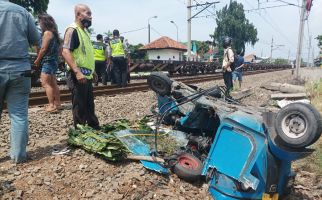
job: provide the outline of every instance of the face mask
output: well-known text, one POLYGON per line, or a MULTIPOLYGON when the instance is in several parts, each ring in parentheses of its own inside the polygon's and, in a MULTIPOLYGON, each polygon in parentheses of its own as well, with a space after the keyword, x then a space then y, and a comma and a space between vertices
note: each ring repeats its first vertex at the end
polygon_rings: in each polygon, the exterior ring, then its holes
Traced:
POLYGON ((92 24, 91 20, 86 19, 82 19, 84 20, 81 20, 82 25, 86 28, 89 28, 92 24))

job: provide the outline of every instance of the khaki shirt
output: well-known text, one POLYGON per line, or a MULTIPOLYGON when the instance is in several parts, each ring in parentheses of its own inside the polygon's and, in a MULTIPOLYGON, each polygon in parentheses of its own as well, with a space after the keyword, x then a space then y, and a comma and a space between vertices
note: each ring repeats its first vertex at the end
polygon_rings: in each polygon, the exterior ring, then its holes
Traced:
POLYGON ((223 71, 226 71, 234 61, 234 54, 231 48, 232 47, 229 47, 224 50, 223 62, 222 67, 223 67, 223 71))

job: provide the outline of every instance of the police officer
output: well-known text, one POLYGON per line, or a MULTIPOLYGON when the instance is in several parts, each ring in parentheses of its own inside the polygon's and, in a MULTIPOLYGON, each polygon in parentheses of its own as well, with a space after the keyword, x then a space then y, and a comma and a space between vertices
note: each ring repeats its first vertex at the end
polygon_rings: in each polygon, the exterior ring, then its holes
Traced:
POLYGON ((99 80, 102 80, 102 84, 105 85, 107 85, 107 78, 106 65, 106 61, 107 53, 106 46, 103 42, 103 36, 100 34, 98 34, 96 38, 98 40, 95 42, 93 42, 94 54, 95 66, 95 70, 97 74, 98 78, 95 84, 97 87, 99 80))
POLYGON ((92 20, 92 14, 90 9, 87 5, 81 4, 75 5, 75 22, 68 27, 65 33, 64 40, 63 50, 62 54, 70 69, 67 74, 67 83, 72 94, 72 108, 74 124, 75 128, 77 128, 77 124, 86 124, 95 129, 99 129, 99 123, 95 113, 92 80, 96 81, 97 77, 95 70, 95 64, 93 48, 88 30, 87 29, 91 26, 92 20))
POLYGON ((128 48, 126 44, 120 39, 120 35, 118 30, 114 30, 113 33, 113 37, 110 41, 109 43, 108 54, 110 62, 111 63, 112 61, 113 65, 113 70, 114 76, 116 83, 119 87, 124 87, 127 85, 127 81, 128 63, 126 59, 129 59, 128 52, 128 48))

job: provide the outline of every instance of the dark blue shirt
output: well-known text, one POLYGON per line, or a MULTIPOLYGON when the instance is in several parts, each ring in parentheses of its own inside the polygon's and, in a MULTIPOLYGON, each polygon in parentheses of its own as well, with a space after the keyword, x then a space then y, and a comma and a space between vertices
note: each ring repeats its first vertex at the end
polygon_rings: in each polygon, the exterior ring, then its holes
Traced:
POLYGON ((241 68, 237 68, 240 67, 243 63, 244 65, 244 60, 243 56, 239 56, 237 57, 236 66, 236 71, 238 72, 242 72, 242 66, 241 68))

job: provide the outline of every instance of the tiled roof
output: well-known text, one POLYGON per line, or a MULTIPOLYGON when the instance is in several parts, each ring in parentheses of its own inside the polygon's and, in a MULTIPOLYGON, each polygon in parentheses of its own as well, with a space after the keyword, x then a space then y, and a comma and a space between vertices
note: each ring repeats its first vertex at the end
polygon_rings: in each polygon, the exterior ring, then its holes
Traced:
POLYGON ((165 49, 175 49, 185 51, 187 51, 187 47, 184 45, 168 37, 164 36, 160 38, 140 48, 140 49, 145 50, 165 49))

